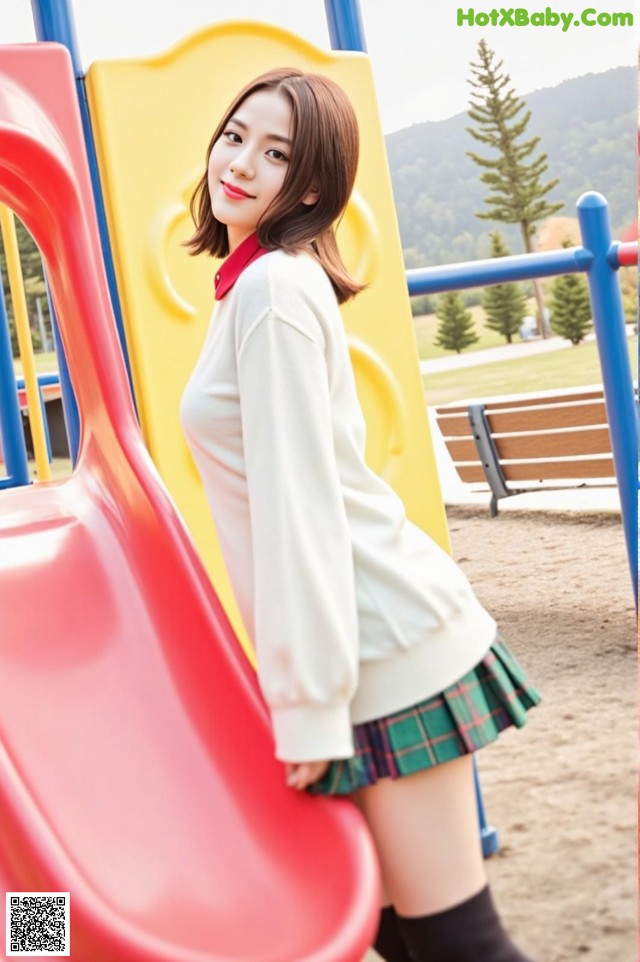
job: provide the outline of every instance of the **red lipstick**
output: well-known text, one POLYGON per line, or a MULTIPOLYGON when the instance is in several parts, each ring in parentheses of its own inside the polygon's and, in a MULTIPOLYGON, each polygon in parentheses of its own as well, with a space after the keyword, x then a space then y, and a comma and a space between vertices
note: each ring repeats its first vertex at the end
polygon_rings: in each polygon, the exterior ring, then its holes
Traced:
POLYGON ((221 180, 221 185, 226 196, 232 199, 240 199, 245 198, 256 199, 251 195, 241 188, 233 186, 221 180))

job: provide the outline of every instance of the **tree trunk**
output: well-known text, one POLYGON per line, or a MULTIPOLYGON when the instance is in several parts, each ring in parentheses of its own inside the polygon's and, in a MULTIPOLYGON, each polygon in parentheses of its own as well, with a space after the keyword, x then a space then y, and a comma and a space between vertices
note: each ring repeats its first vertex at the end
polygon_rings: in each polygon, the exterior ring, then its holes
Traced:
MULTIPOLYGON (((546 319, 543 290, 539 277, 532 280, 537 308, 536 313, 537 332, 543 339, 550 337, 550 331, 548 323, 546 319)), ((533 251, 529 229, 529 225, 525 222, 521 222, 520 226, 526 253, 532 253, 533 251)))

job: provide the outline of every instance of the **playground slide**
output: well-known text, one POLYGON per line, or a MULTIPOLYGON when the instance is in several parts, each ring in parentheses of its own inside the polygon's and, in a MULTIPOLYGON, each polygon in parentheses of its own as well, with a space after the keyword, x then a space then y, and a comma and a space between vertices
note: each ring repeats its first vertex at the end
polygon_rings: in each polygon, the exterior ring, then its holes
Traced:
POLYGON ((64 48, 49 44, 0 49, 0 201, 8 203, 27 225, 44 254, 83 428, 78 463, 72 478, 0 493, 0 881, 8 891, 62 891, 71 893, 71 959, 77 962, 358 962, 375 926, 378 875, 370 839, 356 810, 349 803, 299 795, 285 787, 282 766, 275 761, 267 715, 254 677, 182 522, 142 443, 128 390, 97 252, 97 239, 70 64, 64 48))

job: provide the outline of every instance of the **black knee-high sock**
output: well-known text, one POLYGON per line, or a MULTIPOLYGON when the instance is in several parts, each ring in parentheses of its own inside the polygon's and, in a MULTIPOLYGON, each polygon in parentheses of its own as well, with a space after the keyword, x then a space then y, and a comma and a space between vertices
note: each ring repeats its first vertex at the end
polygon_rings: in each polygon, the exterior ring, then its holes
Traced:
POLYGON ((377 953, 387 962, 411 962, 405 946, 399 929, 397 917, 392 905, 381 909, 378 931, 373 946, 377 953))
POLYGON ((533 962, 516 947, 502 927, 499 917, 493 904, 489 888, 487 885, 481 892, 461 904, 436 914, 417 918, 397 916, 398 925, 411 962, 533 962))

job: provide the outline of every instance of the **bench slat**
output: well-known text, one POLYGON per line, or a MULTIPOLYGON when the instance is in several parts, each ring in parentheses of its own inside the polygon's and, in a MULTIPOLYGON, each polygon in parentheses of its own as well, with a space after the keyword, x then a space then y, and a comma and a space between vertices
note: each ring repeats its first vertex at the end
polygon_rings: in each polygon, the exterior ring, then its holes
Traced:
POLYGON ((464 413, 460 415, 456 415, 452 417, 440 418, 437 419, 438 426, 444 438, 453 437, 471 437, 471 428, 466 407, 464 413))
POLYGON ((609 458, 598 459, 594 458, 589 458, 570 461, 542 461, 530 463, 502 463, 503 474, 507 481, 520 481, 524 480, 537 481, 543 480, 611 478, 615 476, 613 460, 609 458))
POLYGON ((498 437, 493 440, 501 460, 527 460, 537 458, 572 458, 578 456, 587 456, 599 454, 611 454, 611 446, 608 427, 597 427, 593 429, 498 437))
MULTIPOLYGON (((492 434, 504 434, 525 431, 536 431, 560 429, 575 427, 607 424, 606 410, 603 401, 596 401, 575 405, 536 406, 530 404, 520 409, 497 410, 493 408, 486 408, 485 412, 488 418, 492 434)), ((437 422, 443 437, 471 437, 471 430, 466 407, 463 413, 438 417, 437 422)))
MULTIPOLYGON (((525 407, 551 405, 561 405, 569 403, 603 399, 603 391, 600 387, 589 390, 573 393, 544 396, 531 395, 502 400, 484 400, 486 408, 494 410, 505 408, 525 407)), ((468 402, 437 406, 435 410, 438 417, 467 412, 468 402)))
POLYGON ((606 411, 603 402, 595 401, 591 403, 543 408, 530 408, 505 412, 491 413, 487 408, 486 412, 492 435, 506 434, 524 431, 538 431, 607 424, 606 411))
MULTIPOLYGON (((565 480, 570 481, 576 479, 595 480, 599 479, 610 480, 614 478, 613 461, 602 461, 597 463, 604 466, 593 471, 589 471, 584 462, 574 462, 575 465, 580 465, 580 469, 570 476, 566 470, 566 464, 559 467, 565 467, 555 475, 548 471, 549 465, 543 463, 544 471, 544 480, 565 480)), ((456 465, 457 472, 461 480, 467 483, 477 483, 482 482, 486 483, 486 479, 480 465, 466 465, 456 465)), ((513 470, 507 476, 508 481, 529 482, 539 482, 543 480, 531 470, 529 465, 512 466, 513 470)))
POLYGON ((478 452, 475 443, 472 438, 467 438, 458 440, 445 440, 446 447, 457 468, 458 462, 466 462, 473 461, 478 459, 478 452))
MULTIPOLYGON (((577 456, 584 456, 612 453, 608 428, 599 427, 586 430, 508 436, 493 438, 501 460, 524 460, 554 458, 570 459, 577 456)), ((470 438, 445 440, 446 446, 454 462, 472 461, 478 458, 475 442, 470 438)))
POLYGON ((481 465, 479 463, 474 465, 456 465, 457 472, 462 481, 471 483, 482 482, 487 482, 481 465))

